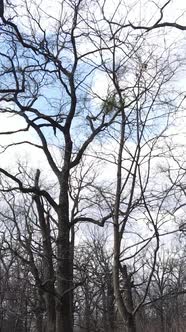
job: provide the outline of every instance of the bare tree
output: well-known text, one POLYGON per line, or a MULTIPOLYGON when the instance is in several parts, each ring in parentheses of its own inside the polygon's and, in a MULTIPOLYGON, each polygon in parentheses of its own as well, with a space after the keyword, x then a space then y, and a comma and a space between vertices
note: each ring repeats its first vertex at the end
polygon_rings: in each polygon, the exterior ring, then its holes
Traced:
MULTIPOLYGON (((177 109, 174 93, 171 90, 172 100, 168 94, 168 89, 163 89, 176 72, 178 64, 169 54, 170 50, 161 49, 162 53, 154 52, 154 45, 150 46, 141 32, 134 35, 134 27, 132 23, 123 24, 118 13, 123 4, 121 0, 110 17, 107 2, 76 0, 71 1, 65 0, 56 4, 56 12, 52 14, 52 9, 45 8, 43 4, 25 0, 14 6, 8 0, 4 9, 0 10, 1 21, 0 84, 0 111, 6 121, 12 117, 18 120, 21 126, 0 132, 1 137, 13 138, 13 142, 1 145, 2 153, 25 146, 39 152, 41 158, 45 158, 46 170, 37 168, 31 172, 24 162, 10 169, 0 166, 2 196, 8 208, 6 214, 1 213, 1 219, 5 222, 8 217, 11 225, 2 235, 10 234, 4 243, 29 267, 40 295, 44 300, 46 312, 46 332, 73 332, 73 291, 79 285, 74 282, 73 271, 75 228, 81 222, 93 223, 102 226, 108 221, 113 224, 114 242, 114 258, 113 277, 115 297, 123 323, 129 331, 135 331, 135 321, 134 316, 145 300, 154 270, 159 244, 159 228, 158 219, 161 203, 155 219, 150 210, 153 206, 148 191, 151 159, 157 142, 168 126, 168 118, 173 109, 177 109), (153 234, 151 238, 155 243, 153 247, 154 263, 148 278, 146 292, 135 308, 132 296, 132 277, 125 263, 127 257, 124 245, 124 238, 127 226, 138 213, 146 224, 153 226, 153 234), (103 154, 106 142, 116 142, 113 153, 114 161, 109 160, 118 171, 108 195, 94 176, 87 171, 82 171, 82 165, 88 157, 91 162, 95 158, 107 162, 103 154), (99 91, 98 80, 104 76, 106 91, 99 91), (161 127, 158 133, 154 130, 153 121, 157 122, 161 127), (43 178, 49 174, 49 185, 43 178), (94 140, 96 148, 91 149, 94 140), (165 95, 164 99, 161 93, 162 89, 165 95), (101 159, 98 152, 100 148, 101 159)), ((125 22, 129 13, 126 9, 125 22)), ((159 10, 162 15, 165 6, 159 10)), ((140 248, 133 256, 141 252, 140 248)))
MULTIPOLYGON (((154 271, 160 242, 159 235, 163 224, 162 217, 163 205, 167 195, 158 195, 152 188, 154 167, 150 167, 156 157, 160 156, 156 147, 168 128, 172 111, 176 112, 180 104, 176 102, 176 94, 173 98, 169 95, 167 84, 175 74, 177 66, 174 59, 168 57, 164 64, 169 62, 170 67, 162 67, 162 58, 151 50, 143 54, 143 48, 147 46, 145 38, 138 49, 138 42, 133 42, 131 47, 120 55, 116 46, 122 40, 117 35, 118 31, 113 29, 114 23, 106 18, 106 13, 104 5, 102 9, 105 21, 109 26, 111 39, 114 46, 109 50, 112 54, 112 64, 102 61, 102 66, 107 74, 110 83, 107 98, 104 102, 104 109, 106 114, 111 114, 118 112, 117 118, 107 130, 108 142, 113 145, 115 149, 100 152, 99 158, 113 165, 113 171, 115 175, 112 183, 106 189, 97 188, 108 209, 111 213, 111 221, 113 225, 114 248, 113 253, 114 257, 113 268, 113 280, 116 303, 124 326, 125 331, 136 331, 135 316, 138 311, 145 301, 154 271), (133 300, 133 290, 134 284, 133 279, 135 271, 131 273, 128 269, 126 262, 132 258, 137 261, 142 249, 149 247, 150 241, 153 252, 153 263, 146 279, 146 290, 136 305, 133 300), (150 229, 151 235, 147 241, 139 241, 140 247, 135 240, 135 235, 144 238, 140 230, 150 229), (127 233, 134 235, 135 248, 133 254, 128 242, 127 233), (154 122, 159 122, 159 131, 154 130, 154 122), (126 63, 131 63, 132 69, 127 71, 126 63), (131 85, 125 84, 129 76, 131 85), (137 222, 141 223, 136 230, 137 222), (165 102, 163 95, 166 91, 165 102)), ((127 34, 126 40, 130 40, 131 34, 127 34)))
MULTIPOLYGON (((18 7, 14 7, 15 20, 10 20, 2 15, 3 27, 2 25, 3 37, 2 42, 4 46, 1 53, 2 64, 1 69, 1 113, 6 114, 17 115, 25 121, 25 127, 15 130, 2 132, 1 135, 13 135, 32 130, 35 136, 34 141, 21 140, 4 148, 4 150, 12 146, 27 145, 39 149, 45 156, 50 170, 54 175, 58 184, 58 195, 56 196, 41 187, 40 176, 40 170, 36 171, 33 179, 24 179, 20 176, 24 171, 16 172, 0 169, 2 175, 9 179, 9 185, 2 181, 2 192, 19 191, 24 194, 31 194, 38 217, 43 244, 45 273, 45 292, 48 288, 45 298, 48 319, 46 327, 48 331, 72 331, 73 320, 72 315, 72 297, 71 293, 74 287, 72 272, 71 232, 73 228, 71 224, 69 206, 69 182, 70 170, 77 166, 84 152, 97 134, 105 129, 113 119, 107 119, 100 107, 94 112, 95 120, 94 127, 88 114, 93 114, 88 108, 85 97, 88 90, 87 83, 97 65, 91 65, 91 56, 101 49, 92 44, 89 50, 82 53, 82 43, 86 41, 86 35, 81 16, 85 5, 82 0, 70 2, 66 1, 60 2, 58 16, 54 17, 43 10, 38 4, 35 8, 35 14, 25 0, 22 19, 18 14, 18 7), (57 240, 56 241, 56 264, 54 269, 51 240, 50 219, 46 205, 52 210, 51 215, 55 215, 57 240), (59 153, 63 155, 62 165, 56 161, 51 149, 49 136, 53 135, 53 144, 59 139, 63 143, 59 153), (75 120, 79 126, 87 124, 87 135, 81 135, 76 141, 77 129, 72 134, 72 126, 75 120), (52 33, 45 32, 43 16, 51 21, 52 33), (85 71, 81 72, 81 66, 87 67, 85 71), (28 23, 29 29, 23 28, 28 23), (79 47, 80 37, 82 41, 79 47), (49 92, 52 86, 53 91, 49 92), (81 109, 85 107, 85 111, 81 109)), ((40 281, 35 269, 33 252, 28 246, 30 260, 33 265, 33 273, 38 285, 40 281)))
POLYGON ((89 239, 83 244, 78 246, 75 259, 75 274, 77 279, 84 281, 80 287, 75 291, 75 302, 76 306, 75 311, 76 317, 76 325, 79 326, 86 331, 112 331, 117 328, 116 313, 112 276, 112 254, 108 252, 107 245, 107 237, 100 234, 94 231, 94 234, 91 230, 91 233, 88 233, 89 239))

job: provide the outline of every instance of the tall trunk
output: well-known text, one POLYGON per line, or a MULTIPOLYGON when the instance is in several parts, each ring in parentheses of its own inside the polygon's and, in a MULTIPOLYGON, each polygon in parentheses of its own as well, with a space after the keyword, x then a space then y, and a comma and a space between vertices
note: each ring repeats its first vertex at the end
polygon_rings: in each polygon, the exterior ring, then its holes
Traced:
POLYGON ((50 240, 50 229, 49 224, 48 222, 47 231, 47 236, 46 243, 43 243, 44 249, 45 247, 44 253, 45 251, 44 264, 45 264, 44 269, 44 274, 46 282, 46 287, 45 285, 46 292, 44 298, 45 298, 46 310, 46 332, 56 332, 55 329, 56 318, 55 305, 56 301, 55 296, 54 275, 53 265, 52 258, 52 250, 50 240))
POLYGON ((58 219, 59 225, 58 230, 57 253, 57 292, 60 298, 56 302, 56 332, 73 332, 72 309, 72 278, 72 272, 71 261, 72 257, 70 239, 69 211, 68 192, 68 171, 63 174, 61 181, 61 186, 59 202, 59 207, 58 219))
MULTIPOLYGON (((70 131, 71 125, 76 109, 76 89, 74 83, 74 74, 69 78, 69 82, 71 94, 71 104, 69 112, 65 122, 63 134, 64 133, 65 146, 64 153, 64 161, 61 173, 58 177, 60 188, 59 200, 58 215, 58 228, 57 251, 57 278, 56 289, 59 297, 56 301, 56 332, 73 332, 73 296, 72 292, 73 284, 73 252, 74 248, 70 240, 70 231, 69 208, 69 182, 70 166, 72 151, 72 143, 70 131)), ((73 32, 71 36, 72 37, 74 48, 76 47, 73 32)), ((75 73, 76 67, 75 63, 73 70, 75 73)), ((74 18, 76 21, 76 13, 74 18)))
POLYGON ((107 317, 109 329, 108 328, 109 332, 110 332, 114 331, 115 325, 115 319, 114 302, 114 292, 112 282, 112 274, 108 269, 107 278, 107 314, 108 312, 107 317))
POLYGON ((57 242, 58 248, 58 263, 57 261, 58 266, 57 277, 57 291, 61 298, 61 300, 57 300, 56 307, 56 332, 73 332, 72 324, 73 326, 71 311, 72 313, 71 304, 72 306, 71 299, 71 294, 70 290, 71 284, 70 276, 71 278, 70 267, 70 249, 69 232, 69 228, 67 224, 63 224, 59 232, 58 243, 57 242))
MULTIPOLYGON (((44 206, 40 198, 37 194, 34 198, 35 200, 38 212, 40 226, 42 235, 43 245, 43 273, 44 277, 43 288, 44 297, 46 309, 46 325, 45 332, 56 332, 55 329, 56 314, 55 311, 55 292, 54 279, 53 254, 50 233, 50 225, 49 212, 45 218, 44 206)), ((40 173, 38 169, 35 178, 35 184, 36 188, 39 188, 38 183, 40 173)))
POLYGON ((121 191, 122 185, 121 187, 122 177, 122 159, 125 137, 125 114, 123 109, 121 107, 121 116, 122 118, 120 130, 120 142, 118 154, 117 167, 117 172, 116 191, 115 202, 113 222, 114 232, 114 248, 113 271, 113 281, 114 291, 117 307, 122 320, 124 324, 124 331, 131 332, 136 332, 135 324, 133 315, 130 306, 128 306, 128 302, 122 297, 120 286, 120 249, 122 236, 125 228, 125 222, 124 220, 120 231, 120 225, 119 221, 120 211, 119 213, 120 207, 121 191))
POLYGON ((74 225, 72 225, 71 227, 71 231, 70 248, 70 273, 71 287, 72 291, 70 291, 70 297, 71 305, 70 303, 71 315, 71 319, 73 326, 74 324, 74 309, 73 305, 74 301, 74 297, 73 286, 74 286, 73 282, 74 278, 73 274, 74 260, 74 254, 75 236, 74 225))
POLYGON ((123 331, 132 332, 136 332, 135 322, 134 317, 128 307, 127 307, 122 295, 120 288, 119 273, 120 269, 119 262, 119 255, 120 249, 119 251, 120 245, 119 234, 117 229, 115 226, 114 231, 114 252, 113 273, 113 282, 115 298, 118 310, 121 318, 125 327, 124 327, 123 331))
POLYGON ((70 112, 66 120, 65 129, 65 136, 64 134, 65 141, 64 164, 59 178, 60 190, 59 200, 58 217, 58 228, 57 251, 57 282, 56 286, 58 295, 61 298, 56 300, 56 332, 73 332, 73 321, 72 294, 72 285, 73 281, 72 279, 73 275, 72 271, 73 267, 73 257, 72 250, 75 248, 72 248, 70 240, 70 232, 69 209, 69 179, 70 165, 72 149, 72 143, 70 135, 70 128, 72 119, 75 112, 76 103, 76 99, 74 87, 73 82, 71 82, 72 95, 73 95, 70 112))
POLYGON ((132 288, 131 276, 128 274, 126 265, 123 265, 122 268, 122 277, 124 285, 123 300, 128 313, 128 315, 127 319, 128 323, 127 323, 129 331, 136 331, 135 322, 135 318, 133 314, 132 314, 134 307, 133 307, 132 288))

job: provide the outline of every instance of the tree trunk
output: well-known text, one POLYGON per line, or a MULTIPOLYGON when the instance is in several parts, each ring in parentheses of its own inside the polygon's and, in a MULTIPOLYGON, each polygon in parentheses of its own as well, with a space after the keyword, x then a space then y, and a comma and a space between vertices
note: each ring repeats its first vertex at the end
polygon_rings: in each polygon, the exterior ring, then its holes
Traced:
MULTIPOLYGON (((61 174, 59 179, 60 189, 59 201, 58 216, 58 228, 57 251, 57 286, 56 288, 58 296, 59 297, 56 302, 56 332, 73 332, 73 314, 72 301, 73 297, 72 293, 73 283, 72 277, 73 261, 72 262, 73 256, 72 249, 70 238, 70 232, 69 209, 69 180, 70 164, 72 149, 72 143, 70 135, 71 116, 66 124, 65 135, 65 145, 64 162, 61 174)), ((76 101, 76 96, 74 96, 75 100, 72 101, 71 110, 73 115, 75 111, 76 101)))
POLYGON ((107 309, 108 315, 107 313, 108 326, 109 326, 108 330, 109 332, 113 332, 115 327, 115 316, 114 293, 112 282, 112 273, 109 272, 111 271, 108 271, 107 276, 107 309))
POLYGON ((161 327, 161 331, 164 332, 165 332, 164 318, 163 305, 161 305, 160 317, 161 327))
MULTIPOLYGON (((116 229, 115 232, 115 239, 114 246, 115 244, 114 252, 114 256, 113 275, 113 279, 114 291, 117 307, 121 318, 125 326, 126 327, 122 330, 124 331, 131 332, 136 332, 135 320, 129 305, 125 305, 130 303, 126 303, 127 299, 126 295, 124 294, 125 300, 122 296, 122 295, 119 284, 119 239, 119 235, 116 229)), ((127 292, 129 291, 128 289, 127 292)))
POLYGON ((70 291, 70 297, 71 305, 70 303, 71 315, 71 319, 73 326, 74 324, 74 304, 73 306, 74 300, 74 294, 73 289, 74 283, 74 275, 73 277, 74 269, 74 254, 75 236, 74 225, 72 225, 71 227, 70 248, 70 273, 71 287, 72 291, 70 291))
POLYGON ((120 142, 118 154, 117 167, 117 175, 115 201, 114 214, 113 218, 114 234, 114 248, 113 271, 113 281, 114 293, 117 307, 122 320, 125 326, 124 331, 131 332, 136 332, 135 322, 133 314, 132 301, 131 286, 128 281, 127 270, 125 271, 124 276, 122 271, 124 282, 124 297, 120 288, 120 249, 122 236, 124 232, 126 220, 125 219, 120 229, 120 224, 119 220, 120 212, 119 213, 120 207, 121 191, 122 185, 121 187, 122 177, 122 157, 125 138, 125 114, 124 110, 121 104, 121 112, 122 120, 120 130, 120 142))
POLYGON ((58 236, 57 247, 57 293, 60 298, 56 300, 56 332, 73 332, 72 309, 72 287, 71 258, 72 256, 71 251, 70 238, 69 215, 68 192, 68 177, 62 181, 61 186, 62 186, 60 194, 60 208, 58 216, 59 224, 58 236))
POLYGON ((87 284, 85 282, 84 288, 85 298, 85 302, 84 319, 84 323, 83 325, 85 326, 85 330, 86 332, 90 332, 91 328, 90 320, 91 320, 90 304, 89 301, 90 303, 89 294, 89 289, 87 284))
POLYGON ((136 332, 136 328, 134 316, 132 314, 128 313, 128 317, 126 323, 126 332, 136 332))
POLYGON ((56 320, 55 303, 55 299, 53 295, 47 293, 45 299, 46 297, 45 303, 46 301, 46 332, 56 332, 56 320))
MULTIPOLYGON (((46 310, 46 323, 45 332, 56 332, 55 327, 56 320, 55 303, 55 291, 54 280, 53 255, 50 234, 50 226, 49 213, 45 218, 44 207, 39 196, 35 196, 35 200, 38 212, 41 231, 42 235, 43 243, 43 270, 44 280, 43 287, 46 310)), ((38 187, 38 184, 35 180, 36 187, 38 187)), ((39 174, 36 179, 39 180, 39 174)))
POLYGON ((57 291, 61 298, 61 300, 57 300, 56 309, 56 332, 73 332, 72 324, 73 326, 71 311, 72 313, 71 304, 71 294, 70 289, 71 283, 70 279, 69 260, 70 259, 69 254, 70 249, 69 242, 69 230, 67 229, 63 231, 63 233, 58 240, 58 266, 57 287, 57 291))
POLYGON ((132 313, 134 308, 133 307, 132 289, 132 285, 131 278, 130 274, 128 274, 126 265, 124 265, 123 264, 122 269, 120 265, 120 267, 122 274, 123 284, 124 282, 123 299, 124 303, 127 310, 127 320, 128 332, 135 332, 136 330, 135 322, 135 318, 133 314, 132 313))

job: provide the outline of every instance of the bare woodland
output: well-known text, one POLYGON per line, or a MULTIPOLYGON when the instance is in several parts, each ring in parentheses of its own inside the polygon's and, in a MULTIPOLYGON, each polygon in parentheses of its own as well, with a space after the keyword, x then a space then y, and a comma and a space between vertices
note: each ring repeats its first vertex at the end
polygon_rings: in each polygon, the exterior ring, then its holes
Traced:
POLYGON ((185 122, 185 87, 184 80, 186 60, 185 53, 186 27, 183 23, 185 13, 174 0, 162 1, 60 0, 55 2, 32 0, 0 0, 0 332, 17 332, 180 332, 186 330, 186 233, 185 218, 186 196, 186 168, 184 132, 185 122))

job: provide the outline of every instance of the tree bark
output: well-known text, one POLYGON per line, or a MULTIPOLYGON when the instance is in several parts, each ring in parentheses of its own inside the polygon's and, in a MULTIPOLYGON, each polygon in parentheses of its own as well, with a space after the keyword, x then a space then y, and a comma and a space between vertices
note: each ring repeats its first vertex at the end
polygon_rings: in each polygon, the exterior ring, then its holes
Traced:
POLYGON ((108 271, 107 276, 107 309, 108 313, 107 317, 109 329, 108 328, 109 332, 113 332, 115 327, 115 317, 114 300, 114 291, 112 281, 112 273, 109 272, 111 271, 108 271))
MULTIPOLYGON (((56 322, 55 301, 55 289, 54 282, 55 278, 54 278, 53 255, 51 240, 50 233, 50 224, 49 213, 45 217, 44 207, 42 201, 40 197, 36 195, 34 198, 36 203, 41 231, 43 244, 43 268, 44 280, 43 287, 44 297, 46 309, 46 325, 45 332, 56 332, 56 322)), ((39 190, 39 183, 38 185, 39 180, 40 172, 41 171, 37 170, 35 178, 35 187, 39 190)))
POLYGON ((71 262, 72 255, 71 251, 70 236, 69 211, 68 186, 69 171, 69 167, 65 168, 64 165, 63 173, 61 179, 61 185, 59 201, 59 206, 58 221, 59 225, 58 229, 57 252, 57 292, 60 298, 57 300, 56 307, 56 332, 73 332, 72 309, 72 279, 72 271, 71 267, 72 261, 71 262))
MULTIPOLYGON (((57 293, 59 297, 56 302, 56 332, 73 332, 73 312, 72 303, 73 269, 73 257, 72 250, 75 248, 72 248, 70 238, 70 231, 69 208, 69 182, 70 164, 72 149, 72 143, 70 135, 70 131, 71 117, 69 118, 69 124, 67 120, 65 132, 65 147, 64 162, 60 177, 59 176, 60 192, 59 197, 58 220, 58 228, 57 251, 57 293)), ((73 100, 72 105, 73 115, 75 111, 75 104, 73 100)))
POLYGON ((61 298, 61 300, 57 300, 56 307, 56 332, 73 332, 72 324, 73 326, 71 311, 72 313, 71 305, 72 305, 71 301, 71 297, 70 290, 71 284, 70 275, 71 277, 70 268, 70 254, 69 231, 69 226, 64 224, 62 228, 59 233, 58 244, 58 262, 57 291, 61 298))
POLYGON ((120 142, 118 154, 117 167, 117 175, 115 203, 113 222, 114 232, 114 250, 113 273, 113 281, 114 291, 117 307, 122 320, 125 326, 124 331, 131 332, 136 332, 135 322, 134 317, 132 313, 133 309, 131 303, 132 305, 132 297, 130 285, 127 280, 128 276, 127 275, 127 271, 125 271, 123 275, 124 283, 124 298, 122 294, 120 287, 120 251, 121 241, 125 226, 125 221, 123 221, 122 227, 120 231, 119 217, 120 213, 119 212, 120 206, 121 192, 122 170, 122 157, 125 138, 125 114, 123 109, 121 107, 121 114, 122 118, 120 130, 120 142))
POLYGON ((120 271, 119 262, 119 249, 120 245, 119 244, 119 234, 116 227, 115 226, 114 235, 115 240, 114 243, 114 254, 113 275, 113 279, 114 291, 117 307, 121 318, 124 324, 124 328, 123 331, 132 332, 136 332, 135 319, 132 313, 126 305, 127 298, 124 299, 121 292, 119 282, 119 269, 120 271))
POLYGON ((46 301, 46 332, 56 332, 56 320, 55 303, 55 299, 53 295, 47 293, 46 296, 45 303, 46 301))

